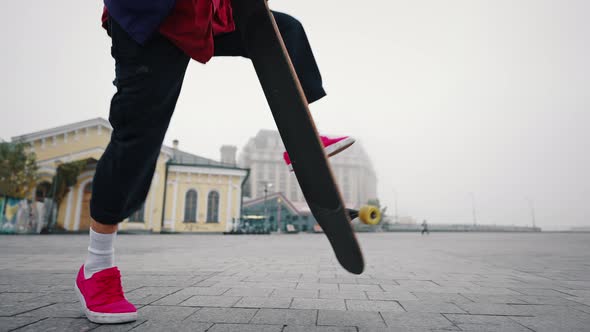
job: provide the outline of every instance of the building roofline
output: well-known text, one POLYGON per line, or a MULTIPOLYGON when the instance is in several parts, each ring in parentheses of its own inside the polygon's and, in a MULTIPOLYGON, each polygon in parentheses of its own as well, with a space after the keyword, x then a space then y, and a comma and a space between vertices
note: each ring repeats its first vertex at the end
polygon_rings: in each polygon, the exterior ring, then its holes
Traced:
POLYGON ((180 166, 193 167, 214 168, 224 169, 237 170, 245 171, 250 172, 250 168, 242 168, 234 166, 225 165, 205 164, 196 164, 182 163, 178 163, 170 161, 166 163, 170 166, 180 166))
MULTIPOLYGON (((299 211, 293 204, 283 193, 279 192, 276 192, 266 196, 266 202, 277 197, 281 197, 283 202, 288 206, 288 208, 295 212, 296 214, 301 215, 303 211, 299 211)), ((243 203, 244 207, 245 207, 257 204, 265 201, 265 200, 265 199, 264 197, 253 199, 251 200, 243 203)))
POLYGON ((28 142, 43 138, 50 137, 69 132, 81 129, 90 127, 101 126, 106 128, 110 130, 112 127, 109 122, 105 119, 100 117, 70 124, 47 129, 13 137, 11 138, 12 142, 23 141, 28 142))

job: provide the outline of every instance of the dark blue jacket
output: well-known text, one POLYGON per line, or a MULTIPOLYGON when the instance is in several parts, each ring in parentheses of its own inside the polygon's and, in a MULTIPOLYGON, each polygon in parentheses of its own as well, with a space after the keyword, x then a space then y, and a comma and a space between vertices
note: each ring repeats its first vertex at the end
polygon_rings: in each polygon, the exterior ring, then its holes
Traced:
POLYGON ((109 14, 133 39, 142 45, 156 31, 162 22, 168 15, 174 7, 176 0, 104 0, 104 3, 108 10, 109 14))

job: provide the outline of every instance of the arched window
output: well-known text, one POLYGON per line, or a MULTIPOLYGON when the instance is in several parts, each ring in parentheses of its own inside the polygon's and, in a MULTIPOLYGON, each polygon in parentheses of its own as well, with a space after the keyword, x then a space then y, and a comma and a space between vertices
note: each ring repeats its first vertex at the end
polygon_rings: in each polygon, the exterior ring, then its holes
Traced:
POLYGON ((209 193, 208 198, 207 218, 207 222, 210 223, 215 223, 219 222, 219 194, 217 191, 213 191, 209 193))
POLYGON ((197 220, 197 198, 198 196, 196 191, 192 189, 186 193, 185 198, 184 223, 185 222, 196 222, 197 220))
POLYGON ((132 214, 129 218, 129 222, 138 222, 142 223, 144 222, 144 218, 145 202, 144 202, 139 209, 132 214))

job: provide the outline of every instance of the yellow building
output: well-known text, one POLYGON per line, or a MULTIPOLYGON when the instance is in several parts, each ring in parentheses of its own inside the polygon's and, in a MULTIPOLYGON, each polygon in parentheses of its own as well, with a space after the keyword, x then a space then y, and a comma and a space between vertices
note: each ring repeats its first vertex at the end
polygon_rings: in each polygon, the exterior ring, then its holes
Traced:
MULTIPOLYGON (((178 141, 174 147, 163 146, 159 157, 149 193, 141 209, 119 225, 120 230, 128 230, 162 232, 223 232, 231 229, 234 221, 239 219, 242 206, 242 188, 250 170, 235 167, 235 148, 226 146, 222 147, 223 163, 197 156, 178 150, 178 141)), ((81 160, 87 160, 86 169, 81 172, 75 185, 71 187, 59 207, 57 214, 57 226, 67 231, 77 231, 88 230, 90 223, 89 203, 91 196, 92 181, 97 162, 108 144, 112 128, 106 119, 98 118, 11 138, 13 142, 22 141, 29 143, 32 151, 36 153, 40 177, 37 189, 32 195, 34 200, 47 193, 58 165, 64 163, 81 160)))

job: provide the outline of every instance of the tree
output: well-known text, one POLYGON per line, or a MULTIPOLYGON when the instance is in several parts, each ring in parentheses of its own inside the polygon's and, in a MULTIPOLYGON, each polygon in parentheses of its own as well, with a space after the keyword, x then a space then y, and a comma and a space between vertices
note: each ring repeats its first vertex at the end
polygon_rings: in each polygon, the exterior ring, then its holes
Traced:
POLYGON ((12 143, 6 142, 0 142, 0 193, 17 198, 24 198, 34 189, 38 178, 37 173, 38 167, 36 163, 36 156, 33 152, 27 151, 28 144, 23 142, 12 143))
POLYGON ((71 187, 77 183, 77 179, 80 174, 85 168, 88 162, 87 160, 80 160, 62 164, 58 166, 56 174, 54 181, 55 191, 54 199, 58 207, 61 202, 68 193, 71 187))

